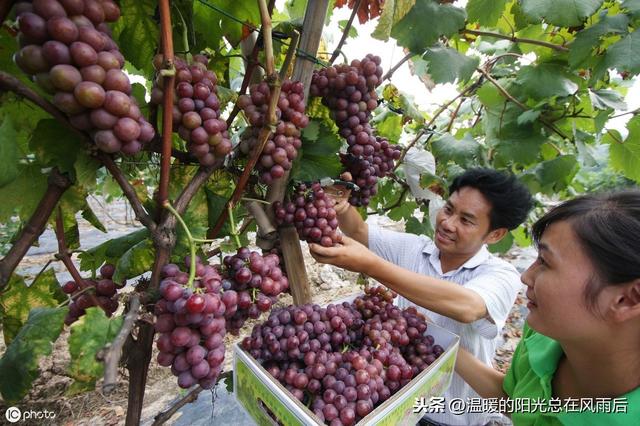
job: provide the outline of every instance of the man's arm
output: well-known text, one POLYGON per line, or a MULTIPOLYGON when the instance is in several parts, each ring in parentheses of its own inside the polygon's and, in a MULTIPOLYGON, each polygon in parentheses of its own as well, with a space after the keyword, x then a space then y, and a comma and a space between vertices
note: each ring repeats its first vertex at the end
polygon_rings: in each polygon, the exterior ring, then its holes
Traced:
POLYGON ((487 310, 484 300, 477 292, 465 288, 455 283, 416 273, 403 268, 381 258, 368 249, 352 239, 344 237, 342 245, 333 247, 323 247, 316 244, 310 244, 311 253, 316 260, 323 263, 328 263, 357 272, 363 272, 420 306, 463 323, 470 323, 487 316, 487 310))
POLYGON ((462 378, 469 385, 483 398, 507 398, 507 394, 503 391, 504 374, 485 364, 463 348, 459 347, 456 361, 455 370, 462 378))
POLYGON ((348 203, 348 200, 341 200, 333 207, 336 211, 339 227, 342 232, 349 237, 357 241, 366 247, 368 247, 368 225, 364 221, 356 209, 348 203))

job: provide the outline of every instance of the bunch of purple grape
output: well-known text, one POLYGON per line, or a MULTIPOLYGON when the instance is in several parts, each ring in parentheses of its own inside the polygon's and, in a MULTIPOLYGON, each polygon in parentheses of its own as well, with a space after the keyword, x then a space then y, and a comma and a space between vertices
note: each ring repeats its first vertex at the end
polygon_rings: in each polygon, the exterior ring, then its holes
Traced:
MULTIPOLYGON (((292 162, 297 156, 297 150, 301 147, 300 130, 308 125, 309 119, 305 114, 304 89, 302 83, 285 80, 282 84, 276 110, 278 121, 274 131, 270 136, 264 147, 256 166, 260 176, 260 181, 267 185, 282 177, 286 171, 291 169, 292 162)), ((238 106, 242 108, 250 125, 243 134, 240 146, 240 150, 245 154, 250 155, 260 142, 259 137, 260 130, 266 123, 266 117, 271 95, 269 86, 265 81, 251 86, 249 95, 241 95, 238 100, 238 106)))
POLYGON ((433 344, 433 337, 424 335, 426 323, 415 310, 402 311, 393 305, 394 293, 381 287, 369 289, 352 303, 345 302, 339 305, 330 304, 325 308, 310 304, 273 310, 267 321, 254 327, 250 336, 242 340, 242 347, 262 363, 266 370, 289 390, 293 396, 309 406, 319 419, 330 425, 352 425, 367 415, 407 383, 443 352, 441 347, 433 344), (428 349, 433 359, 412 363, 405 358, 415 356, 411 352, 417 353, 417 345, 423 344, 423 339, 431 342, 428 349), (407 334, 419 330, 421 343, 411 342, 407 334))
POLYGON ((160 298, 156 303, 154 311, 156 318, 155 329, 159 334, 156 344, 159 351, 157 361, 160 366, 171 367, 171 372, 178 377, 178 385, 183 388, 188 388, 197 383, 203 388, 210 389, 215 385, 218 377, 222 370, 225 354, 224 337, 226 333, 225 312, 238 309, 231 297, 225 297, 226 292, 222 294, 222 278, 214 267, 202 264, 198 258, 196 265, 196 279, 191 287, 187 286, 189 275, 174 264, 166 264, 162 271, 163 279, 160 285, 160 298))
POLYGON ((326 247, 330 247, 341 241, 341 236, 337 230, 338 224, 334 207, 335 202, 332 198, 327 196, 319 183, 315 182, 309 187, 305 184, 299 184, 296 188, 289 201, 273 203, 273 207, 276 219, 279 225, 286 224, 292 224, 296 227, 299 237, 307 242, 318 243, 326 247))
POLYGON ((364 206, 368 205, 371 197, 377 193, 377 183, 379 179, 387 176, 393 169, 395 165, 395 161, 399 159, 401 155, 401 149, 396 145, 390 144, 388 140, 382 137, 376 136, 377 148, 371 158, 356 157, 352 154, 341 155, 341 161, 347 171, 351 173, 355 183, 361 189, 358 191, 353 191, 350 196, 349 203, 355 206, 364 206))
POLYGON ((124 59, 111 35, 107 22, 114 22, 120 17, 120 9, 113 0, 35 0, 31 2, 18 2, 15 7, 19 32, 18 39, 21 48, 14 56, 14 62, 46 92, 53 95, 52 101, 55 106, 66 114, 74 127, 90 133, 98 148, 107 153, 121 152, 130 155, 138 153, 144 144, 151 141, 155 134, 153 127, 144 119, 135 99, 131 95, 131 86, 128 76, 123 72, 124 59))
MULTIPOLYGON (((174 104, 172 113, 173 121, 173 129, 187 143, 188 151, 197 158, 200 164, 207 166, 213 165, 216 160, 225 156, 231 151, 232 146, 227 129, 226 121, 220 118, 220 102, 217 96, 217 75, 212 71, 207 69, 208 59, 205 55, 194 55, 191 64, 180 58, 176 58, 175 63, 176 72, 174 104)), ((160 75, 154 85, 151 97, 151 103, 161 105, 163 100, 162 79, 160 75)), ((154 57, 154 65, 157 69, 161 68, 163 59, 161 54, 154 57)))
POLYGON ((71 325, 84 315, 88 308, 98 305, 104 310, 107 316, 111 316, 117 309, 119 305, 117 297, 117 289, 123 287, 123 285, 116 285, 112 280, 115 269, 114 265, 106 264, 100 268, 100 276, 95 280, 84 280, 85 288, 81 289, 75 281, 68 281, 62 287, 63 292, 71 296, 72 300, 69 306, 69 310, 65 320, 65 325, 71 325))
POLYGON ((257 319, 262 312, 269 311, 279 295, 289 290, 288 279, 281 269, 279 256, 272 254, 262 255, 245 247, 240 247, 234 256, 226 256, 223 260, 224 267, 223 272, 223 286, 224 290, 223 299, 228 296, 237 308, 226 311, 227 327, 231 332, 237 332, 244 324, 248 318, 257 319))

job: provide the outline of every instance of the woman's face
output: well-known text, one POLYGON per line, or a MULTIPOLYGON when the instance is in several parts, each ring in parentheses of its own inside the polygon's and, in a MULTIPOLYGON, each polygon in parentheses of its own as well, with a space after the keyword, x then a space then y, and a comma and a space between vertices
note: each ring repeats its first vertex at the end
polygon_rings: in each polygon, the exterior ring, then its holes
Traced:
POLYGON ((528 307, 530 311, 527 321, 534 330, 557 340, 571 340, 595 337, 601 331, 602 323, 586 305, 584 295, 587 284, 595 275, 594 269, 590 260, 585 253, 569 223, 565 221, 551 224, 545 231, 540 241, 538 258, 522 275, 522 281, 528 287, 526 294, 529 300, 528 307))

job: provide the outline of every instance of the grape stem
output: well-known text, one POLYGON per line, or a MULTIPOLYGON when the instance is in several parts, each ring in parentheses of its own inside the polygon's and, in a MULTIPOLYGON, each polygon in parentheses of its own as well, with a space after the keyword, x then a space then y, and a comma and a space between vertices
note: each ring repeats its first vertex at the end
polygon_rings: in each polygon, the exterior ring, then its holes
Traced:
POLYGON ((232 208, 232 204, 230 202, 227 207, 227 211, 229 219, 230 225, 230 232, 233 237, 237 247, 241 247, 242 245, 240 241, 239 236, 236 230, 235 220, 232 208))
POLYGON ((345 27, 341 38, 328 63, 332 65, 337 58, 347 38, 357 12, 360 7, 362 0, 357 0, 354 6, 350 17, 345 27))
POLYGON ((189 246, 190 254, 190 263, 189 278, 186 287, 193 289, 193 283, 195 279, 196 271, 196 252, 195 241, 188 227, 179 213, 171 205, 168 201, 164 201, 163 207, 170 211, 176 218, 182 227, 187 237, 189 246))

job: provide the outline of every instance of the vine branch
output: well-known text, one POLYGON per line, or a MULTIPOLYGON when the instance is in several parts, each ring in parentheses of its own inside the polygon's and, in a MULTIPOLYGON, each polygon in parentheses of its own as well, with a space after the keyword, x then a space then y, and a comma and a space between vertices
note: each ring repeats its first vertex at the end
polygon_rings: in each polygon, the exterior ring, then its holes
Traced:
POLYGON ((353 8, 352 12, 348 21, 345 27, 341 39, 333 52, 328 64, 332 65, 337 58, 340 53, 343 46, 347 38, 352 25, 358 10, 363 0, 357 0, 353 8))
POLYGON ((151 426, 157 426, 161 425, 165 423, 181 408, 185 405, 193 402, 197 400, 199 395, 204 389, 198 385, 199 386, 194 387, 190 392, 179 400, 168 409, 159 413, 154 417, 154 421, 151 426))
POLYGON ((483 31, 468 29, 465 28, 460 31, 461 34, 467 34, 471 35, 491 37, 501 39, 509 40, 516 43, 521 43, 537 45, 553 49, 560 52, 568 52, 569 50, 566 46, 560 45, 540 40, 525 38, 519 38, 511 35, 506 35, 498 33, 483 31))
POLYGON ((412 57, 416 55, 415 54, 410 52, 411 53, 406 54, 398 63, 391 68, 389 70, 382 78, 381 81, 384 81, 391 78, 396 71, 406 62, 412 57))
POLYGON ((104 381, 102 387, 103 392, 107 394, 111 392, 115 389, 117 381, 117 373, 118 367, 122 354, 122 349, 134 325, 137 318, 140 305, 140 300, 138 295, 134 293, 129 304, 129 309, 126 315, 121 328, 118 334, 112 342, 107 347, 103 348, 104 353, 103 358, 105 366, 104 375, 104 381))
MULTIPOLYGON (((172 114, 175 76, 173 42, 170 9, 168 0, 160 0, 158 3, 160 12, 162 49, 164 62, 163 84, 164 84, 162 132, 162 145, 158 205, 160 208, 168 199, 168 193, 170 169, 172 136, 173 129, 172 114)), ((162 211, 159 207, 159 212, 162 211)))

